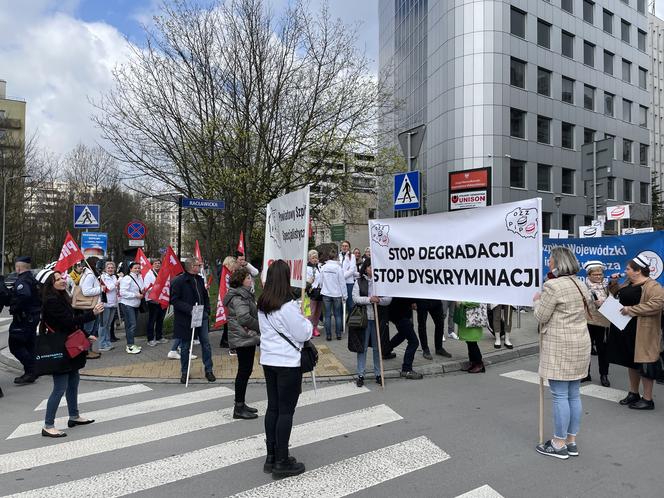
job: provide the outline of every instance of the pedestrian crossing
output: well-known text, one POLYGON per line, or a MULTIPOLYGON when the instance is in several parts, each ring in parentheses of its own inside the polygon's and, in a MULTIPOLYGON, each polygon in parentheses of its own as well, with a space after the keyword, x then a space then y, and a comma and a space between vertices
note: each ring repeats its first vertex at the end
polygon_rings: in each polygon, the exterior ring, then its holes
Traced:
MULTIPOLYGON (((116 406, 85 413, 85 417, 96 418, 95 424, 70 431, 66 440, 38 440, 43 421, 20 424, 6 439, 18 439, 13 448, 25 448, 0 455, 0 482, 12 483, 12 487, 0 486, 0 495, 16 497, 118 497, 161 488, 157 493, 170 496, 168 488, 186 480, 188 488, 195 496, 196 480, 239 464, 252 463, 243 467, 242 473, 255 474, 254 487, 233 491, 237 497, 340 497, 350 495, 448 461, 453 457, 425 435, 415 433, 402 440, 394 437, 396 424, 405 424, 403 416, 372 394, 370 389, 349 383, 342 383, 305 391, 300 395, 296 417, 310 420, 293 426, 290 443, 291 449, 312 445, 317 455, 329 455, 326 446, 333 440, 354 453, 342 455, 335 461, 310 468, 302 475, 278 481, 262 473, 262 460, 266 454, 262 420, 237 424, 237 435, 213 429, 240 421, 232 418, 232 390, 224 387, 207 387, 194 391, 155 397, 155 390, 140 384, 124 386, 81 394, 81 399, 88 403, 99 400, 116 406), (354 445, 343 446, 342 437, 360 441, 365 431, 372 431, 373 448, 366 448, 358 455, 354 445), (324 408, 325 416, 312 419, 308 409, 339 401, 342 410, 324 408), (210 411, 196 409, 196 402, 215 401, 227 406, 210 411), (156 423, 130 415, 149 414, 153 411, 164 413, 156 423), (187 415, 175 418, 168 408, 187 406, 187 415), (142 396, 148 399, 121 405, 125 396, 142 396), (207 436, 201 447, 193 444, 201 439, 188 439, 201 431, 207 436), (157 455, 142 449, 146 445, 168 453, 157 455), (116 420, 113 432, 107 432, 105 422, 116 420), (113 464, 109 467, 95 463, 94 457, 113 464), (24 479, 29 475, 39 475, 42 480, 24 479), (155 446, 156 442, 168 440, 167 446, 155 446)), ((486 485, 462 496, 466 498, 503 498, 486 485)), ((267 404, 266 399, 251 403, 263 417, 267 404)), ((67 418, 56 420, 56 427, 63 427, 67 418)), ((34 410, 44 410, 45 399, 34 410)), ((301 456, 312 449, 296 452, 301 456)))

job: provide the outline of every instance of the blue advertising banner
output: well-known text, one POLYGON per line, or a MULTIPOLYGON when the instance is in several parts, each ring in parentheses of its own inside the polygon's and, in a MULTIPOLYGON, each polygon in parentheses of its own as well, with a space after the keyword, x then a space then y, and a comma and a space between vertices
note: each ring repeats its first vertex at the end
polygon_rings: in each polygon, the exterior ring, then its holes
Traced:
POLYGON ((108 243, 108 234, 99 232, 83 232, 81 235, 81 249, 86 258, 92 256, 102 258, 106 256, 108 243))
MULTIPOLYGON (((656 232, 630 235, 590 238, 551 239, 546 237, 543 241, 543 267, 547 272, 550 248, 557 245, 568 247, 575 254, 581 265, 590 260, 597 260, 603 262, 607 268, 605 275, 624 272, 626 262, 639 254, 650 262, 650 276, 664 286, 664 263, 662 258, 664 254, 664 230, 656 232)), ((582 268, 580 276, 585 277, 585 272, 582 268)))

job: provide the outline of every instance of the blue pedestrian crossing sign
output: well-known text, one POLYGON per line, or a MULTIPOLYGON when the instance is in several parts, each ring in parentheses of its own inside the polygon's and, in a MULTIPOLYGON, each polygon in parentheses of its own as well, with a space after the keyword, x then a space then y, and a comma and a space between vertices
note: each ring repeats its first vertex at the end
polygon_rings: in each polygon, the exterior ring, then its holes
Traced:
POLYGON ((96 229, 100 227, 100 205, 78 205, 78 204, 74 206, 74 228, 81 229, 96 229))
POLYGON ((420 171, 412 171, 412 172, 396 174, 394 178, 394 210, 396 211, 416 209, 420 208, 420 171))

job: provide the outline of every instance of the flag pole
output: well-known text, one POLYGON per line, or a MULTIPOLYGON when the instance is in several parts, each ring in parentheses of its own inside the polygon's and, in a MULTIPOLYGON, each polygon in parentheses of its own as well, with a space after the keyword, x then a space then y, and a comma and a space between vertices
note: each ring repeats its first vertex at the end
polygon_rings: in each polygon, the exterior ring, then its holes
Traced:
MULTIPOLYGON (((540 375, 539 380, 539 443, 542 444, 544 443, 544 380, 540 375)), ((540 355, 542 348, 542 334, 540 330, 539 347, 540 345, 540 355)))
POLYGON ((374 313, 374 319, 375 323, 376 335, 378 345, 380 364, 381 386, 384 391, 385 387, 384 372, 382 350, 380 334, 380 322, 378 312, 378 307, 376 303, 373 303, 374 313))

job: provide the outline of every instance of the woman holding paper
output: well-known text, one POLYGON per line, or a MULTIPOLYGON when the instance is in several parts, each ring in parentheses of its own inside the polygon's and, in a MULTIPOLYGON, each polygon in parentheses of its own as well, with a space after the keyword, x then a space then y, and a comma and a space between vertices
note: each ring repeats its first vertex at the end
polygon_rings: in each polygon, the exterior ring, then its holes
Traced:
MULTIPOLYGON (((597 311, 600 306, 604 303, 608 295, 608 291, 604 281, 604 273, 605 265, 599 261, 589 261, 584 264, 584 268, 587 273, 587 279, 586 283, 590 292, 594 305, 590 307, 590 313, 591 317, 588 320, 588 329, 591 339, 594 343, 596 348, 598 359, 601 386, 610 387, 610 383, 608 377, 609 366, 607 346, 608 346, 608 336, 610 321, 597 311)), ((588 371, 588 376, 581 381, 591 381, 590 371, 588 371)))
POLYGON ((611 275, 609 290, 623 306, 621 314, 633 317, 622 331, 611 323, 609 341, 609 362, 628 367, 630 393, 618 403, 637 410, 653 410, 652 390, 657 371, 656 365, 659 360, 661 333, 661 313, 664 306, 664 290, 661 285, 649 277, 650 271, 649 262, 640 255, 627 262, 625 270, 626 283, 618 284, 619 273, 611 275), (639 383, 643 384, 643 398, 639 393, 639 383))

